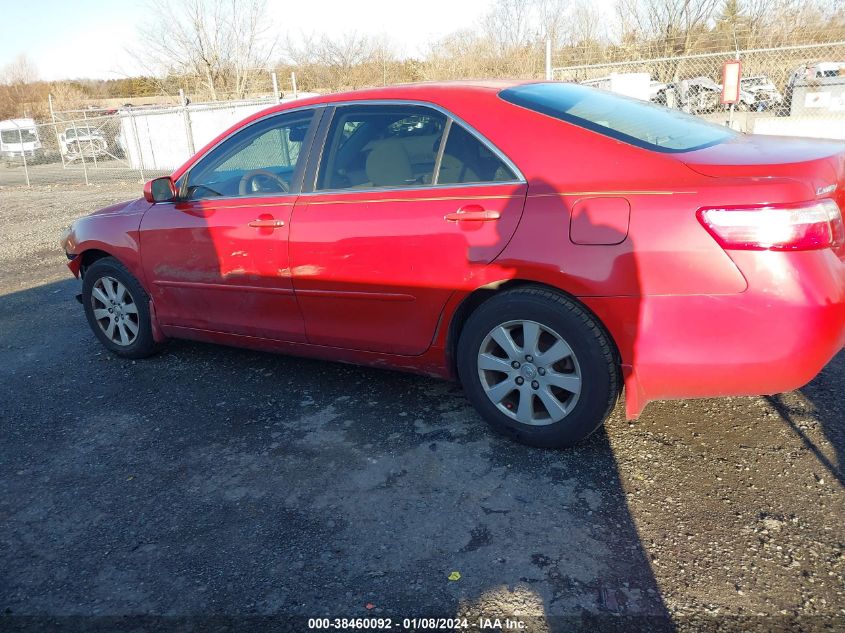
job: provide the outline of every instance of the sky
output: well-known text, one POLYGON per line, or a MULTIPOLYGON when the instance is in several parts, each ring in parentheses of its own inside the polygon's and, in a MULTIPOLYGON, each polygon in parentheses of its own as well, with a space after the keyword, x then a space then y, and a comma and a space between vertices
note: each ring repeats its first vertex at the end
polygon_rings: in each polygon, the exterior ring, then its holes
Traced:
MULTIPOLYGON (((23 53, 35 64, 40 79, 49 80, 80 78, 117 78, 142 74, 145 67, 128 51, 144 47, 137 34, 138 24, 150 20, 146 2, 135 0, 0 0, 0 20, 3 34, 0 38, 0 69, 23 53)), ((348 31, 369 35, 387 35, 402 55, 417 55, 430 41, 455 30, 472 27, 489 7, 489 0, 427 0, 412 12, 406 4, 390 0, 314 0, 304 1, 268 0, 268 11, 282 40, 289 33, 294 37, 302 33, 325 33, 333 37, 348 31)))

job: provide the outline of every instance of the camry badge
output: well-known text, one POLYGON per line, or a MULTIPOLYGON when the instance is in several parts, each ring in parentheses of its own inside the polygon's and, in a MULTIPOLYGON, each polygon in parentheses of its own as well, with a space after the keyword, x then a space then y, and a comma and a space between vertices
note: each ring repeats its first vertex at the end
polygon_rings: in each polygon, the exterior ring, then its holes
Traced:
POLYGON ((836 184, 832 184, 827 186, 817 188, 816 195, 821 196, 833 192, 836 188, 836 184))

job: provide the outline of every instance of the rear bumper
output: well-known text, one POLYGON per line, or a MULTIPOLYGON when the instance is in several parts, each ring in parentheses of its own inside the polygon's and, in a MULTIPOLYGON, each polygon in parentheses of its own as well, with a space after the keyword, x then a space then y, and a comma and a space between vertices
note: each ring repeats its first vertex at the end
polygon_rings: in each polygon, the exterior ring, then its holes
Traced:
POLYGON ((625 376, 627 415, 632 418, 638 415, 650 400, 773 394, 793 390, 810 382, 845 344, 845 265, 829 251, 803 253, 750 253, 730 254, 749 281, 749 289, 740 294, 724 295, 622 297, 584 299, 609 328, 620 349, 625 376))

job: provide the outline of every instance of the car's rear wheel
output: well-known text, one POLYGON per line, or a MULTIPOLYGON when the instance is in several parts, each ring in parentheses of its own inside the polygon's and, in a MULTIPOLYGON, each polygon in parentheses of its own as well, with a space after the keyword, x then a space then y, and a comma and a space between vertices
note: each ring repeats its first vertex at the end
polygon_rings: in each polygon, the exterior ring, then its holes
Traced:
POLYGON ((600 426, 615 406, 620 390, 619 366, 611 342, 601 325, 578 303, 560 294, 539 287, 522 287, 499 294, 484 303, 470 315, 461 333, 457 357, 459 375, 469 399, 493 429, 525 444, 542 447, 566 447, 583 440, 600 426))
POLYGON ((154 353, 156 346, 152 333, 149 309, 149 297, 136 278, 119 262, 115 258, 107 257, 96 261, 86 270, 83 280, 82 298, 86 316, 93 332, 105 347, 117 355, 128 358, 142 358, 154 353))

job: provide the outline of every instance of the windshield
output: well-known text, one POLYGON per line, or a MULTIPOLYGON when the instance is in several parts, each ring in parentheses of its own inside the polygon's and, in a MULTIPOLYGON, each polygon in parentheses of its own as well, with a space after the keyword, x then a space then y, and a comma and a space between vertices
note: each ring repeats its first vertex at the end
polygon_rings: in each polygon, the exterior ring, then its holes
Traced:
POLYGON ((66 138, 70 139, 79 137, 92 136, 97 134, 97 130, 93 130, 89 128, 68 128, 65 133, 66 138))
POLYGON ((560 83, 534 83, 506 89, 498 94, 506 101, 605 135, 639 147, 662 152, 686 152, 714 145, 734 137, 737 133, 723 126, 709 123, 690 115, 635 99, 574 84, 560 83))
POLYGON ((5 144, 9 144, 13 143, 18 144, 22 142, 25 143, 33 142, 38 140, 36 133, 32 130, 23 128, 19 130, 4 130, 0 131, 0 140, 5 144))

